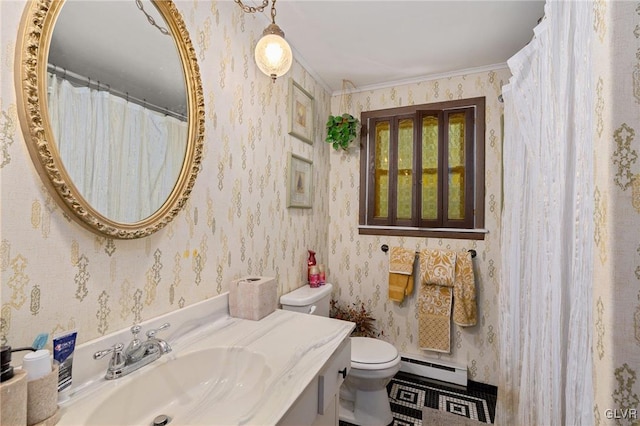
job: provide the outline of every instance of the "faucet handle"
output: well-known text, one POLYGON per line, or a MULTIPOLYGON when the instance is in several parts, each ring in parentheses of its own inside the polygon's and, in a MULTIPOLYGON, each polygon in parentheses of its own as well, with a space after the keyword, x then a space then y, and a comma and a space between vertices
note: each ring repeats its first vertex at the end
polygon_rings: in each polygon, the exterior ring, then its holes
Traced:
POLYGON ((121 343, 116 343, 118 344, 114 344, 111 348, 95 352, 93 356, 94 360, 100 359, 107 355, 111 353, 121 352, 124 347, 125 346, 121 343))
POLYGON ((125 362, 123 354, 124 345, 121 343, 117 343, 110 348, 94 353, 93 358, 96 360, 100 359, 113 352, 109 365, 110 368, 118 368, 124 366, 125 362))
POLYGON ((133 338, 127 347, 126 352, 128 354, 129 354, 136 350, 140 347, 141 343, 141 342, 138 337, 138 333, 140 333, 141 329, 141 325, 133 325, 130 330, 133 335, 133 338))
POLYGON ((156 329, 152 329, 147 331, 146 334, 148 338, 154 338, 158 331, 160 331, 166 329, 170 327, 170 323, 165 323, 156 329))
POLYGON ((133 335, 133 338, 134 340, 138 338, 138 334, 139 334, 141 330, 141 326, 139 325, 133 325, 130 330, 133 335))

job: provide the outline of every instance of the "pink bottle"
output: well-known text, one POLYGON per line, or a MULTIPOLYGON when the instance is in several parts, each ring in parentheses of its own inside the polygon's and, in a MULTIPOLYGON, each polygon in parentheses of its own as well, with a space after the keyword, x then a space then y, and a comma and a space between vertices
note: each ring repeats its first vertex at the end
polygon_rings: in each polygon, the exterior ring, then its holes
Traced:
POLYGON ((308 263, 308 277, 307 282, 310 283, 311 281, 311 267, 316 265, 315 252, 312 250, 308 250, 309 254, 308 263))
POLYGON ((310 287, 315 288, 319 287, 321 284, 320 285, 318 266, 314 265, 312 265, 309 269, 309 283, 310 287))
POLYGON ((319 281, 319 285, 321 286, 325 284, 326 284, 326 276, 324 264, 320 264, 318 265, 319 281))

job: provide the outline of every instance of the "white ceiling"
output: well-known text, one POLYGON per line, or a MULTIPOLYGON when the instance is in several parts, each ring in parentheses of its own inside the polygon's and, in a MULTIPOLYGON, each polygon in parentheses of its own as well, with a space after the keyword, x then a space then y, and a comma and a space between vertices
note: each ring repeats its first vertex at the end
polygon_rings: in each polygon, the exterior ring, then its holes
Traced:
POLYGON ((341 91, 344 78, 359 88, 415 79, 424 79, 437 75, 482 68, 504 63, 531 40, 534 28, 544 12, 544 1, 505 0, 499 1, 469 0, 464 1, 396 0, 279 0, 276 4, 276 22, 285 33, 285 37, 294 49, 294 55, 330 92, 341 91))
MULTIPOLYGON (((295 58, 331 93, 341 92, 344 79, 361 89, 411 80, 421 80, 468 70, 478 70, 504 63, 531 40, 534 27, 543 14, 544 1, 514 0, 489 1, 481 0, 413 0, 278 0, 276 22, 283 30, 294 51, 295 58)), ((186 106, 185 87, 175 46, 171 40, 149 24, 133 0, 74 0, 66 3, 56 25, 49 59, 57 65, 104 83, 151 103, 182 112, 186 106), (136 37, 131 37, 129 30, 137 30, 136 37), (86 19, 85 16, 99 16, 101 19, 86 19)), ((143 0, 145 11, 155 16, 156 22, 164 22, 148 0, 143 0)), ((269 8, 256 17, 266 25, 270 22, 269 8)), ((245 4, 259 5, 263 0, 244 0, 245 4)), ((233 19, 229 16, 220 19, 233 19)))

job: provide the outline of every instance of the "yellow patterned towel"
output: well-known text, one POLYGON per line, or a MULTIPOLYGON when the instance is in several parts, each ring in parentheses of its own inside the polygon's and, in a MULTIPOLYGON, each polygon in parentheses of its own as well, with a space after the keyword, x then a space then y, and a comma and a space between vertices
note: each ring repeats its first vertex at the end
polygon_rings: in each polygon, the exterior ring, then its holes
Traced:
POLYGON ((453 296, 453 289, 455 281, 456 252, 447 250, 422 250, 420 254, 420 292, 418 300, 419 332, 419 345, 421 349, 447 353, 450 353, 451 335, 451 315, 453 296))
POLYGON ((449 250, 441 250, 425 249, 420 252, 420 264, 421 284, 438 285, 449 287, 453 287, 455 282, 455 276, 456 252, 449 250))
POLYGON ((466 251, 458 252, 456 263, 456 272, 454 289, 453 322, 460 326, 474 326, 477 322, 476 290, 472 259, 470 254, 466 251))
POLYGON ((402 302, 405 296, 410 295, 413 291, 413 272, 415 260, 415 251, 399 247, 391 247, 389 261, 389 299, 398 302, 402 302))
POLYGON ((428 350, 446 353, 450 353, 451 320, 452 296, 452 288, 443 286, 433 285, 421 285, 418 302, 419 318, 419 347, 424 350, 428 350))

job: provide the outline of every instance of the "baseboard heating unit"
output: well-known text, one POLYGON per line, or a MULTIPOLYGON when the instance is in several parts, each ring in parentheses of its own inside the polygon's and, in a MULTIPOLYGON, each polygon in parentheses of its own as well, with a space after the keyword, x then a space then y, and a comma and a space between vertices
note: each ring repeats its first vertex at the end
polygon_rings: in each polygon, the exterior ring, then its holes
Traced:
POLYGON ((467 387, 467 368, 444 361, 425 358, 414 354, 401 354, 401 366, 400 371, 432 379, 467 387))

